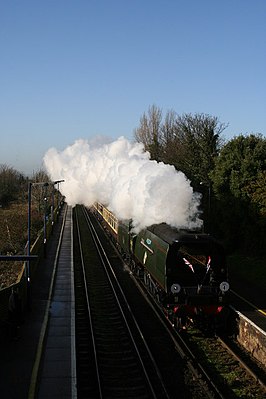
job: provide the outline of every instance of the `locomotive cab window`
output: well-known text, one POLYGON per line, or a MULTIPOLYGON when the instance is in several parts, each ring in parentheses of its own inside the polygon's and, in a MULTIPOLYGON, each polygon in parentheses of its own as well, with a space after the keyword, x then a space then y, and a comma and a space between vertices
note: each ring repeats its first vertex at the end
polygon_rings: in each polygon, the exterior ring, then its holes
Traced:
POLYGON ((181 244, 179 243, 172 246, 168 256, 167 268, 173 280, 177 281, 180 285, 189 286, 193 286, 199 284, 203 281, 208 284, 209 276, 209 272, 207 272, 212 266, 212 259, 209 246, 203 245, 199 243, 195 244, 193 243, 185 244, 181 244))
POLYGON ((190 268, 192 272, 199 274, 206 271, 207 266, 209 258, 206 248, 197 245, 193 245, 187 246, 181 245, 180 250, 179 248, 177 259, 178 257, 178 262, 181 265, 179 266, 184 265, 190 268))

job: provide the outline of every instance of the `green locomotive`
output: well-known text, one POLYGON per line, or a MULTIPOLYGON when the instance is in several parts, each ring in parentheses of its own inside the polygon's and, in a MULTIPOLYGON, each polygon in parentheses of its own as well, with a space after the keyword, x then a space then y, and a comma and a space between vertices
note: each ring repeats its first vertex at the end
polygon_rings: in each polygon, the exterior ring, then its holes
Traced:
POLYGON ((206 234, 177 230, 164 223, 150 226, 137 234, 133 234, 130 220, 120 221, 105 207, 97 202, 95 208, 107 224, 121 252, 128 261, 133 272, 142 277, 148 289, 162 305, 167 313, 179 327, 185 326, 188 318, 201 320, 215 320, 221 315, 228 302, 229 285, 227 279, 227 271, 225 254, 222 245, 210 235, 206 234))

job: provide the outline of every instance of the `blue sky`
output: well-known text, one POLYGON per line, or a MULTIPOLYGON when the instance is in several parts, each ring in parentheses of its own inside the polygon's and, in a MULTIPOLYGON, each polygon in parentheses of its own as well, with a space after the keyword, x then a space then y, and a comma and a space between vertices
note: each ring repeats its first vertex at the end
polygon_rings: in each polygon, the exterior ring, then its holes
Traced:
POLYGON ((28 175, 42 168, 42 157, 51 146, 61 150, 79 138, 88 139, 96 135, 103 135, 115 139, 121 136, 133 139, 133 131, 139 124, 140 117, 153 103, 165 111, 172 109, 178 113, 205 113, 217 117, 223 123, 230 124, 224 132, 224 138, 229 139, 240 134, 259 133, 266 135, 266 0, 65 0, 1 0, 0 8, 0 164, 6 164, 28 175))

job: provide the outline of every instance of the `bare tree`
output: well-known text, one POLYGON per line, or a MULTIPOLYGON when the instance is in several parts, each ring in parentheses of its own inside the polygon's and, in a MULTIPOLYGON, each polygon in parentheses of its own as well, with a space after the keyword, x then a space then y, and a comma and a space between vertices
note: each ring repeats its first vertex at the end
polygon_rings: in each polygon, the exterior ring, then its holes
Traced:
POLYGON ((8 205, 11 201, 15 200, 20 196, 22 187, 25 182, 25 178, 22 174, 13 168, 5 164, 1 164, 0 167, 0 204, 4 206, 8 205))
POLYGON ((161 135, 162 110, 155 105, 152 105, 148 110, 148 116, 145 112, 140 119, 140 124, 138 128, 134 132, 134 136, 137 142, 141 142, 144 144, 145 150, 149 151, 152 159, 159 161, 160 159, 161 135))
POLYGON ((161 140, 162 154, 162 158, 165 163, 173 164, 175 159, 175 154, 174 147, 176 135, 176 123, 177 115, 175 111, 171 110, 166 113, 165 117, 164 122, 161 127, 161 140))
POLYGON ((184 114, 179 116, 172 110, 167 112, 162 124, 162 110, 153 104, 148 110, 148 114, 144 113, 140 119, 140 126, 134 131, 134 135, 137 142, 142 142, 146 150, 150 152, 151 158, 160 161, 174 165, 176 169, 182 171, 191 181, 193 186, 198 187, 200 184, 208 188, 210 183, 209 174, 214 166, 214 161, 223 143, 222 139, 220 135, 227 126, 219 122, 218 118, 205 114, 184 114))
POLYGON ((38 211, 40 215, 43 213, 43 208, 46 207, 47 201, 51 196, 52 191, 52 187, 49 183, 51 182, 50 178, 44 170, 40 169, 39 171, 33 174, 32 178, 32 182, 35 183, 43 183, 45 184, 35 185, 33 188, 32 193, 32 197, 36 202, 38 205, 38 211))

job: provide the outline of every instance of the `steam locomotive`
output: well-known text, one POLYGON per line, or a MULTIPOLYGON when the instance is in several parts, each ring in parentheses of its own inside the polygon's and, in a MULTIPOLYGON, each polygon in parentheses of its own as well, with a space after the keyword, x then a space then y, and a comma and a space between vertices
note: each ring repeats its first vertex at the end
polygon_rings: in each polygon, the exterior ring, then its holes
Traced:
POLYGON ((142 278, 148 289, 162 306, 167 316, 178 330, 185 329, 190 322, 195 322, 202 328, 208 330, 218 329, 223 326, 227 314, 229 293, 229 285, 227 275, 226 259, 223 246, 216 240, 207 234, 178 230, 164 223, 153 225, 136 234, 132 230, 132 220, 121 221, 101 203, 94 203, 94 209, 106 225, 121 253, 128 262, 133 273, 142 278))

